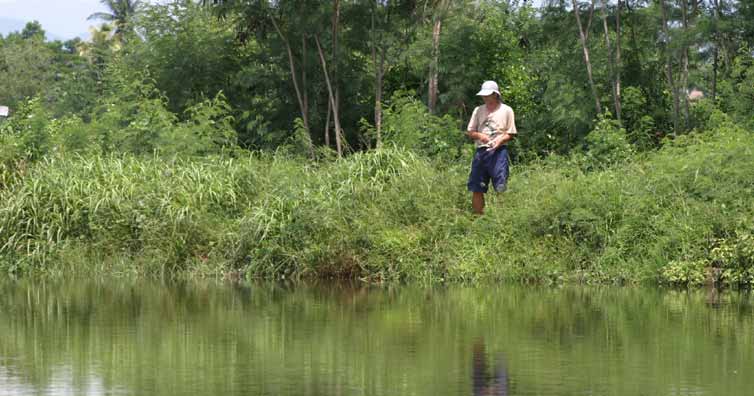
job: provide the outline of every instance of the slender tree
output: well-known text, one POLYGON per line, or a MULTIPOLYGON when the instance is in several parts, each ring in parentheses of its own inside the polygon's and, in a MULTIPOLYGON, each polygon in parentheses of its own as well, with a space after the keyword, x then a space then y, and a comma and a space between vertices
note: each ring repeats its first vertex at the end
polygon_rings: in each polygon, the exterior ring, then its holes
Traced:
POLYGON ((284 34, 274 16, 270 16, 270 20, 285 47, 289 63, 290 72, 301 114, 304 126, 308 134, 310 131, 308 112, 302 91, 302 90, 299 86, 293 52, 288 37, 284 34))
POLYGON ((711 87, 711 97, 713 102, 715 101, 717 92, 718 66, 720 39, 720 30, 719 26, 720 22, 720 7, 723 0, 712 0, 713 18, 713 24, 714 28, 713 37, 713 73, 711 87))
POLYGON ((621 34, 621 18, 620 20, 622 5, 622 0, 617 0, 616 17, 616 46, 615 69, 616 109, 618 120, 621 120, 622 104, 621 97, 621 78, 622 70, 621 45, 622 41, 621 34))
POLYGON ((681 5, 683 36, 682 59, 681 88, 681 94, 683 95, 684 105, 683 109, 684 121, 684 127, 688 129, 689 123, 689 110, 688 87, 689 63, 689 25, 688 4, 688 0, 680 0, 681 5))
POLYGON ((376 26, 377 12, 379 6, 380 0, 371 1, 371 33, 370 46, 375 75, 375 81, 374 85, 375 93, 374 116, 376 135, 376 145, 379 149, 381 145, 382 113, 383 77, 384 75, 385 57, 385 50, 386 48, 382 39, 383 37, 381 29, 378 31, 376 26))
POLYGON ((440 49, 440 40, 442 29, 443 21, 447 14, 451 4, 451 0, 435 0, 430 2, 429 7, 431 8, 432 22, 432 47, 429 67, 428 86, 428 107, 431 113, 435 114, 439 91, 439 71, 440 49))
MULTIPOLYGON (((335 126, 335 130, 336 142, 339 142, 339 137, 342 133, 337 103, 336 102, 333 88, 329 74, 323 50, 317 35, 315 35, 314 38, 318 51, 328 93, 330 104, 332 108, 333 119, 335 126)), ((341 157, 343 153, 340 149, 337 156, 341 157)))
MULTIPOLYGON (((588 79, 593 97, 595 101, 595 107, 598 114, 602 113, 600 100, 593 78, 592 67, 589 56, 589 49, 587 43, 588 37, 582 24, 580 16, 580 10, 576 0, 572 0, 573 8, 579 32, 582 48, 584 60, 587 70, 588 79)), ((590 15, 589 24, 591 24, 591 14, 594 8, 594 0, 592 0, 590 7, 590 15)))
POLYGON ((617 120, 621 121, 620 106, 616 68, 612 55, 611 50, 610 35, 608 27, 606 10, 607 6, 605 0, 601 0, 601 13, 606 44, 609 76, 611 82, 612 94, 614 102, 614 109, 616 113, 617 120))
POLYGON ((669 47, 670 37, 668 26, 668 18, 664 0, 659 0, 661 15, 662 31, 664 36, 663 43, 663 47, 666 59, 666 77, 668 86, 671 91, 673 99, 673 116, 674 132, 678 132, 679 128, 680 109, 679 96, 678 90, 673 76, 672 59, 672 55, 669 47))
MULTIPOLYGON (((338 81, 338 74, 339 52, 338 41, 340 21, 341 6, 340 0, 334 0, 333 5, 333 14, 331 20, 332 50, 331 60, 332 78, 332 82, 334 89, 334 97, 336 106, 339 107, 340 99, 340 93, 338 81)), ((329 100, 328 101, 327 114, 324 132, 325 134, 325 142, 329 147, 329 127, 331 116, 334 110, 329 100)), ((342 131, 335 127, 336 137, 336 149, 341 156, 343 149, 342 146, 343 140, 342 131)))
POLYGON ((374 67, 374 89, 375 95, 374 112, 377 146, 381 146, 383 113, 384 85, 385 76, 396 62, 403 57, 403 52, 407 47, 408 42, 412 39, 417 25, 415 16, 417 4, 414 0, 368 0, 370 4, 370 18, 371 26, 369 46, 374 67))

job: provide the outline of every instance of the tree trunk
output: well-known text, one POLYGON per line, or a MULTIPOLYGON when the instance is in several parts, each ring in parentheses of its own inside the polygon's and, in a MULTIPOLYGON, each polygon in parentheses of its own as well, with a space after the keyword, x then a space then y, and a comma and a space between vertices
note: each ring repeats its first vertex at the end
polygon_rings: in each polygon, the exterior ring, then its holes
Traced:
POLYGON ((719 10, 720 4, 718 0, 712 0, 713 5, 714 29, 714 38, 713 61, 713 72, 711 88, 711 97, 714 104, 716 97, 717 76, 718 72, 718 63, 719 36, 719 10))
POLYGON ((302 81, 303 91, 302 89, 303 103, 304 110, 308 115, 308 96, 306 88, 307 84, 306 65, 307 47, 306 42, 306 37, 302 34, 302 54, 301 58, 302 68, 301 73, 302 77, 302 81))
MULTIPOLYGON (((589 51, 587 45, 587 39, 583 27, 581 23, 580 15, 578 7, 576 0, 572 0, 574 12, 579 30, 580 38, 582 46, 583 54, 587 70, 588 78, 592 94, 595 101, 596 109, 598 114, 602 113, 601 109, 600 100, 593 80, 592 71, 592 67, 589 58, 589 51)), ((593 2, 592 5, 593 8, 593 2)))
POLYGON ((713 52, 713 72, 711 88, 711 98, 713 103, 715 102, 716 98, 717 83, 718 67, 718 48, 716 42, 713 52))
POLYGON ((324 129, 324 134, 325 144, 329 149, 330 145, 329 126, 330 126, 331 112, 332 111, 330 102, 328 99, 327 103, 328 105, 327 110, 326 121, 324 129))
MULTIPOLYGON (((430 113, 435 113, 438 94, 438 76, 440 44, 440 37, 442 26, 442 15, 436 15, 434 19, 432 38, 432 53, 430 62, 428 84, 428 106, 430 113)), ((441 12, 439 9, 437 12, 441 12)))
POLYGON ((375 104, 375 120, 377 139, 377 147, 379 148, 381 144, 382 110, 383 83, 384 75, 385 48, 381 48, 379 59, 379 65, 376 66, 376 81, 375 104))
POLYGON ((384 64, 384 58, 385 52, 384 47, 381 47, 379 53, 380 53, 378 62, 378 55, 377 42, 382 43, 381 34, 379 40, 375 37, 376 33, 375 14, 376 10, 375 3, 373 4, 371 20, 372 28, 371 46, 372 54, 372 58, 375 69, 375 101, 374 114, 376 134, 376 146, 379 150, 381 146, 382 106, 384 64))
POLYGON ((298 84, 294 61, 292 50, 289 42, 285 35, 283 34, 274 18, 270 18, 275 29, 283 42, 284 42, 287 52, 292 80, 299 105, 301 114, 304 124, 304 126, 308 133, 310 132, 308 117, 303 97, 298 84))
MULTIPOLYGON (((340 0, 334 0, 333 8, 334 7, 333 13, 332 28, 332 82, 334 89, 334 93, 336 108, 339 108, 340 101, 339 100, 338 66, 339 62, 338 42, 339 30, 340 4, 340 0)), ((336 141, 340 141, 342 145, 342 136, 337 136, 336 141)), ((341 129, 336 127, 336 133, 342 133, 341 129)), ((342 150, 342 146, 339 150, 342 150)))
POLYGON ((615 78, 616 83, 615 87, 616 91, 616 108, 618 120, 621 120, 622 105, 621 94, 621 77, 622 73, 621 42, 621 19, 620 19, 622 4, 622 0, 618 0, 616 12, 616 41, 615 78))
POLYGON ((608 70, 614 104, 614 109, 616 112, 616 118, 620 123, 620 108, 617 90, 617 81, 615 78, 615 69, 611 51, 611 46, 609 36, 609 31, 607 21, 606 2, 605 0, 601 0, 602 5, 601 8, 601 12, 605 37, 607 53, 607 58, 608 70))
POLYGON ((591 2, 589 12, 589 17, 587 23, 586 29, 584 29, 585 31, 585 42, 587 42, 588 43, 591 30, 592 20, 593 22, 594 8, 594 0, 591 0, 591 2))
POLYGON ((674 111, 673 115, 674 131, 674 135, 679 129, 679 101, 677 88, 673 78, 672 67, 672 57, 668 47, 668 43, 670 39, 667 24, 667 13, 664 0, 659 0, 661 11, 663 33, 667 42, 664 43, 664 49, 666 57, 666 76, 673 98, 674 111))
POLYGON ((332 85, 330 79, 324 54, 318 36, 314 36, 318 51, 321 63, 331 105, 333 112, 332 111, 335 128, 335 132, 336 144, 339 157, 342 157, 341 126, 340 124, 338 108, 336 103, 332 85))
POLYGON ((683 94, 684 104, 684 126, 687 130, 689 126, 689 105, 688 92, 689 56, 688 31, 688 24, 689 20, 688 15, 688 0, 681 0, 682 23, 684 34, 684 39, 682 57, 681 93, 683 94))
POLYGON ((636 50, 639 48, 638 41, 636 34, 636 25, 638 24, 636 14, 630 7, 630 1, 627 0, 625 4, 626 5, 628 21, 631 21, 628 25, 630 29, 631 42, 632 46, 635 50, 629 52, 629 56, 633 56, 635 61, 640 67, 640 71, 644 71, 641 67, 642 63, 641 62, 642 60, 640 55, 640 51, 636 50))
MULTIPOLYGON (((308 102, 307 83, 307 76, 306 72, 307 68, 306 62, 307 54, 306 35, 302 35, 302 55, 301 60, 302 66, 301 70, 302 80, 302 84, 303 108, 303 112, 308 115, 308 110, 309 106, 308 102)), ((308 147, 310 152, 310 156, 313 161, 315 158, 315 153, 314 146, 310 130, 307 122, 306 126, 308 142, 308 147)))
POLYGON ((725 9, 724 0, 716 0, 715 14, 717 25, 716 33, 718 34, 719 52, 719 62, 722 62, 719 66, 719 72, 724 73, 730 70, 733 60, 731 57, 731 48, 728 35, 722 34, 719 30, 719 24, 724 16, 721 12, 725 9))

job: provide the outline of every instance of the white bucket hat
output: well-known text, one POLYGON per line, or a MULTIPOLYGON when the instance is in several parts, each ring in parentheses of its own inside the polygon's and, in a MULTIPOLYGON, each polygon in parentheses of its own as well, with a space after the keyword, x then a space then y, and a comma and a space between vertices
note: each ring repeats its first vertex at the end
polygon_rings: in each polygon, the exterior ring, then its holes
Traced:
POLYGON ((498 84, 494 81, 485 81, 482 85, 480 91, 475 95, 480 96, 486 96, 490 95, 494 93, 500 96, 500 91, 499 93, 498 84))

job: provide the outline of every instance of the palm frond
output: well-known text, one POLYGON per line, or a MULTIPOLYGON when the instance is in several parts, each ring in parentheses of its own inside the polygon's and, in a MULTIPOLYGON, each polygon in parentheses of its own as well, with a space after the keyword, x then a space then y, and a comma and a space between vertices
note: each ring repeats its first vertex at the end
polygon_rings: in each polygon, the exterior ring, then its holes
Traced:
POLYGON ((112 11, 116 11, 118 8, 122 0, 100 0, 100 3, 104 5, 112 11))
POLYGON ((92 14, 86 19, 89 20, 98 19, 106 21, 112 21, 116 19, 116 16, 113 15, 105 12, 97 12, 92 14))

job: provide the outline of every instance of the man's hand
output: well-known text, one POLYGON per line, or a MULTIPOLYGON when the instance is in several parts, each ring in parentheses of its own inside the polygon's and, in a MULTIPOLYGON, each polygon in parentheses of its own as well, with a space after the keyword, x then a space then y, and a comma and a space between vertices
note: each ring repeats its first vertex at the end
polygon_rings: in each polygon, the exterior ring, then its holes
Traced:
POLYGON ((491 139, 489 135, 475 131, 468 131, 467 134, 470 138, 474 140, 478 140, 480 143, 485 144, 489 143, 491 139))
POLYGON ((511 140, 511 135, 507 134, 503 134, 497 136, 489 142, 489 147, 486 151, 493 151, 495 150, 506 143, 511 140))

